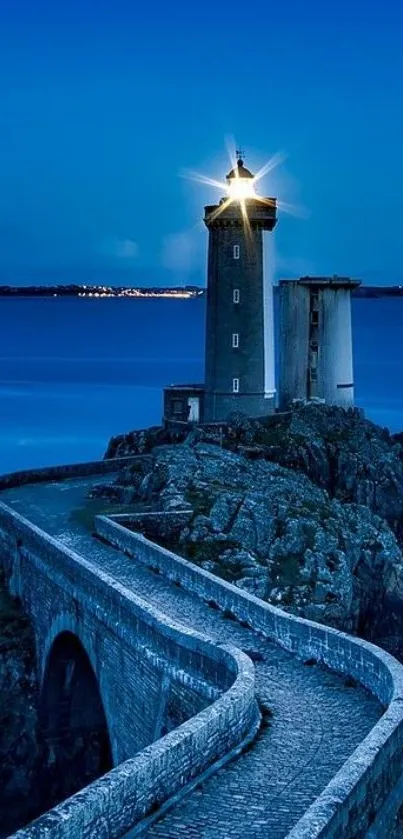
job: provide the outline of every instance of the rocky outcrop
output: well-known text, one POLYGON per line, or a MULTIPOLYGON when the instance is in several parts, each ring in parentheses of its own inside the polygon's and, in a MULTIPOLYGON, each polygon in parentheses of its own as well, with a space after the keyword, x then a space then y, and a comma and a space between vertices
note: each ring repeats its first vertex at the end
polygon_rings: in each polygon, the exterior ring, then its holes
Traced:
POLYGON ((173 444, 183 442, 189 434, 189 426, 184 426, 180 427, 176 430, 172 429, 165 429, 162 425, 149 428, 130 432, 112 437, 109 442, 105 455, 105 459, 133 455, 143 455, 152 451, 155 446, 172 443, 173 444))
POLYGON ((394 435, 365 419, 359 410, 310 404, 260 420, 251 420, 240 414, 232 414, 225 423, 175 429, 153 428, 112 439, 107 455, 147 454, 147 458, 124 472, 112 491, 116 500, 163 510, 186 508, 193 510, 191 521, 173 547, 210 570, 292 612, 319 620, 373 639, 403 659, 403 595, 402 572, 403 526, 403 433, 394 435))
POLYGON ((394 617, 387 627, 388 636, 397 637, 401 623, 399 603, 403 601, 403 559, 395 537, 387 523, 365 506, 340 501, 300 472, 263 459, 254 461, 218 446, 190 439, 190 444, 156 447, 140 469, 139 464, 127 468, 115 487, 129 486, 132 473, 132 501, 141 508, 147 502, 150 508, 168 511, 187 509, 192 512, 190 520, 184 524, 174 541, 161 538, 162 542, 203 567, 274 604, 294 613, 373 638, 386 631, 381 617, 386 612, 394 617))
MULTIPOLYGON (((394 435, 365 419, 359 410, 310 404, 287 413, 270 416, 262 420, 250 420, 241 414, 232 414, 227 422, 195 428, 190 433, 200 441, 216 444, 250 459, 265 459, 305 474, 317 485, 342 502, 352 502, 366 506, 387 521, 403 546, 403 433, 394 435)), ((167 429, 156 427, 111 438, 106 457, 150 453, 156 446, 183 442, 189 435, 189 428, 167 429)))
POLYGON ((38 698, 35 668, 34 644, 31 629, 28 621, 22 614, 16 601, 9 596, 6 590, 3 577, 0 576, 0 836, 5 836, 30 820, 38 812, 38 803, 36 790, 41 751, 38 742, 38 715, 37 702, 38 698))
POLYGON ((326 489, 331 496, 343 502, 353 502, 368 507, 387 521, 399 539, 403 539, 403 447, 400 435, 391 436, 388 431, 363 418, 358 410, 346 411, 340 408, 320 405, 308 405, 281 418, 275 426, 238 419, 238 425, 234 423, 237 449, 244 444, 253 453, 253 447, 260 447, 261 456, 293 469, 304 472, 314 483, 326 489))

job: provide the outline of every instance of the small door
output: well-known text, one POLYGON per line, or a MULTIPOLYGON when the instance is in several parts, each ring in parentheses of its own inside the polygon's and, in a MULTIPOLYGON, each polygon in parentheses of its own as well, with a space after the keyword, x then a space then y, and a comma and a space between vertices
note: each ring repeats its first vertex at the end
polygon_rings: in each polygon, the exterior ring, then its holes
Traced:
POLYGON ((188 420, 191 422, 199 422, 199 397, 189 397, 187 402, 188 406, 188 420))

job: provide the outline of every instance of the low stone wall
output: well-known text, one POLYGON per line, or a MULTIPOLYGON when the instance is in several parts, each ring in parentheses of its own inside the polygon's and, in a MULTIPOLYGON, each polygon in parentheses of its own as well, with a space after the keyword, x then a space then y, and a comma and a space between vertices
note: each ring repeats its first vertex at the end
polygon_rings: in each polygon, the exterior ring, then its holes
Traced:
POLYGON ((178 538, 181 531, 189 522, 194 515, 193 510, 181 510, 168 513, 162 511, 138 513, 134 515, 130 513, 122 513, 113 515, 113 520, 129 529, 133 526, 134 530, 143 534, 153 542, 154 537, 163 541, 169 541, 169 543, 178 538))
MULTIPOLYGON (((385 806, 402 773, 403 761, 403 667, 389 654, 367 642, 325 626, 287 614, 250 594, 196 566, 186 560, 122 526, 114 517, 99 516, 96 520, 96 532, 112 544, 151 568, 158 568, 164 576, 208 602, 227 610, 303 660, 316 659, 335 671, 351 676, 373 693, 386 708, 384 715, 290 833, 288 839, 354 839, 361 837, 371 828, 370 839, 386 839, 385 818, 377 824, 374 817, 383 810, 391 820, 394 816, 390 807, 385 806)), ((130 520, 135 526, 135 516, 130 520)))
POLYGON ((56 466, 27 470, 5 474, 0 476, 0 491, 21 485, 63 480, 76 477, 84 477, 98 474, 102 475, 120 471, 125 465, 129 465, 135 461, 141 459, 141 455, 131 455, 133 456, 122 457, 82 463, 56 466))
MULTIPOLYGON (((33 618, 34 626, 41 620, 46 621, 46 610, 38 589, 34 593, 26 570, 32 566, 54 582, 53 620, 58 611, 57 597, 60 590, 65 598, 71 598, 73 612, 84 609, 96 619, 106 633, 112 624, 118 640, 127 647, 130 639, 158 664, 163 659, 170 663, 177 683, 211 696, 211 684, 224 691, 213 703, 112 771, 14 835, 17 839, 100 839, 117 839, 186 784, 239 744, 256 724, 258 713, 255 697, 254 668, 249 658, 236 648, 215 643, 193 631, 177 625, 108 575, 0 502, 0 553, 15 593, 19 595, 33 618)), ((114 668, 115 685, 117 672, 114 668)))

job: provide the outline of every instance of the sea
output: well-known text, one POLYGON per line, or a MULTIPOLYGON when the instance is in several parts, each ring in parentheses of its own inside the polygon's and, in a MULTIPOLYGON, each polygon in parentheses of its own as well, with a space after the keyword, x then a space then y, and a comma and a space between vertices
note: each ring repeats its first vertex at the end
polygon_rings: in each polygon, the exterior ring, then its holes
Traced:
MULTIPOLYGON (((0 298, 0 474, 15 470, 96 459, 103 456, 109 439, 113 435, 160 423, 162 415, 162 387, 174 383, 203 381, 205 298, 178 300, 171 299, 58 298, 0 298)), ((353 299, 352 308, 355 364, 356 404, 364 409, 369 418, 394 432, 403 430, 403 298, 353 299)))

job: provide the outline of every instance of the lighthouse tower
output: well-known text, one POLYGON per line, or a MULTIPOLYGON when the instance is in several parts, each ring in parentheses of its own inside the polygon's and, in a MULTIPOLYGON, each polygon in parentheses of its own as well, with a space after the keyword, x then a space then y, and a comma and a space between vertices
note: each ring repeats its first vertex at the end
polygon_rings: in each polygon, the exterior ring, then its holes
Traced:
POLYGON ((273 295, 270 277, 264 275, 263 256, 263 231, 272 231, 276 223, 276 198, 260 198, 256 193, 254 176, 244 165, 243 158, 239 155, 236 166, 226 177, 228 194, 218 205, 206 206, 204 220, 209 233, 205 368, 204 422, 224 420, 231 411, 240 411, 253 418, 273 412, 275 394, 274 371, 273 295))

